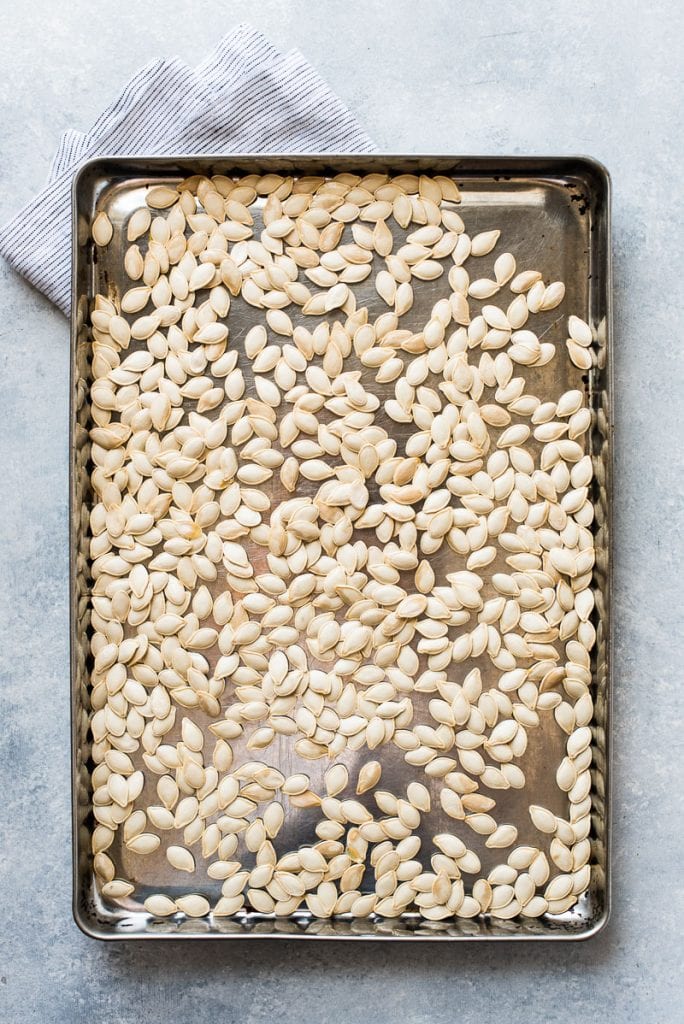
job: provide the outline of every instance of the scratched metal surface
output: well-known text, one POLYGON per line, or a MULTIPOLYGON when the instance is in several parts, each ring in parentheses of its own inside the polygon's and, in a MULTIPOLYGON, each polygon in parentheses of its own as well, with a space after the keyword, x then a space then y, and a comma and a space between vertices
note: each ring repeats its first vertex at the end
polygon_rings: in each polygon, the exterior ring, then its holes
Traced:
MULTIPOLYGON (((232 919, 151 921, 141 902, 151 892, 203 892, 211 901, 219 897, 221 883, 206 876, 203 858, 182 888, 165 858, 166 832, 159 852, 145 857, 133 854, 119 840, 110 851, 119 874, 137 884, 133 896, 116 904, 102 899, 95 888, 89 854, 88 733, 87 594, 88 590, 87 519, 91 498, 86 481, 89 366, 86 318, 90 301, 96 292, 118 296, 127 287, 119 227, 140 204, 150 183, 175 182, 190 172, 247 173, 255 167, 254 160, 205 159, 100 161, 83 171, 75 186, 73 392, 81 388, 86 402, 74 401, 72 487, 72 657, 74 749, 74 903, 77 922, 91 934, 106 938, 278 936, 345 938, 581 938, 598 930, 608 914, 607 722, 609 698, 609 528, 610 446, 609 215, 604 178, 592 163, 570 160, 369 157, 355 158, 258 158, 258 169, 300 173, 354 169, 361 173, 383 169, 452 174, 463 192, 459 211, 470 234, 499 227, 502 239, 493 254, 473 262, 477 276, 489 276, 498 251, 511 250, 520 269, 541 269, 545 280, 564 280, 567 294, 560 308, 534 316, 534 330, 559 344, 558 356, 544 367, 517 369, 527 380, 526 392, 552 399, 572 387, 586 390, 595 415, 595 428, 584 439, 596 465, 597 627, 599 640, 593 657, 595 722, 591 888, 567 914, 535 920, 427 922, 408 912, 398 920, 315 921, 303 910, 290 919, 273 920, 247 910, 232 919), (565 320, 574 311, 597 328, 599 365, 587 375, 573 366, 564 351, 565 320), (94 209, 105 209, 115 227, 114 241, 95 253, 87 235, 94 209)), ((527 779, 524 790, 495 791, 497 821, 516 824, 518 841, 548 850, 548 839, 533 828, 527 810, 529 803, 539 803, 567 817, 568 797, 555 784, 555 767, 563 756, 565 737, 550 712, 544 712, 538 729, 528 731, 529 747, 519 761, 527 779)), ((439 831, 454 831, 481 857, 483 875, 511 851, 487 849, 482 838, 444 814, 437 798, 440 783, 405 763, 401 750, 389 743, 373 753, 384 765, 380 787, 401 796, 410 780, 417 777, 432 789, 433 810, 420 821, 421 857, 428 868, 431 837, 439 831)), ((280 736, 263 752, 245 750, 252 727, 232 743, 235 764, 259 758, 288 774, 306 771, 316 792, 323 792, 322 777, 330 762, 305 760, 295 753, 292 740, 280 736)), ((314 829, 321 812, 296 810, 285 803, 286 818, 275 844, 279 853, 316 841, 314 829)), ((415 304, 400 325, 419 330, 436 301, 449 293, 446 273, 436 281, 414 283, 415 304)), ((241 346, 248 328, 265 317, 240 298, 231 302, 229 346, 241 346)), ((359 306, 368 305, 370 320, 387 309, 374 291, 374 274, 353 288, 359 306)), ((486 656, 452 667, 449 677, 458 679, 476 664, 481 670, 484 690, 496 685, 498 672, 486 656)), ((431 560, 439 586, 446 573, 464 568, 464 561, 445 544, 431 560)), ((365 387, 382 399, 393 396, 393 385, 379 385, 352 353, 344 368, 360 370, 365 387)), ((352 783, 369 753, 365 747, 336 757, 348 766, 352 783)), ((411 425, 395 424, 379 411, 375 419, 401 445, 411 425)), ((414 722, 432 722, 426 708, 429 695, 413 694, 414 722)), ((264 486, 274 506, 285 496, 277 474, 264 486)), ((256 568, 265 564, 264 549, 251 545, 247 551, 256 568)), ((248 394, 254 392, 250 361, 240 357, 248 394)), ((296 494, 314 494, 319 484, 301 480, 296 494)), ((500 553, 488 573, 506 569, 500 553)), ((294 323, 312 321, 288 307, 294 323)), ((206 729, 207 717, 193 711, 190 716, 206 729)), ((155 802, 148 786, 138 804, 155 802)), ((166 742, 178 739, 181 716, 166 742)), ((397 247, 405 236, 392 221, 397 247)), ((360 798, 371 810, 375 808, 371 793, 360 798)), ((359 537, 372 544, 374 531, 364 531, 359 537)), ((221 704, 230 702, 231 687, 227 686, 221 704)), ((245 852, 245 865, 253 863, 253 855, 245 852)), ((213 591, 222 591, 221 573, 213 591)), ((377 497, 369 480, 370 502, 377 497)), ((219 653, 204 652, 211 663, 219 653)))

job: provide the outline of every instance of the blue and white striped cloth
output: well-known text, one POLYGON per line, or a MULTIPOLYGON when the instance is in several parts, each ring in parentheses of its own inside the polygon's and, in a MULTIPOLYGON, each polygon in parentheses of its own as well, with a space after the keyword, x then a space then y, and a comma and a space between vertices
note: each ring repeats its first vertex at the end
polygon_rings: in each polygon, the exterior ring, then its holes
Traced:
POLYGON ((248 25, 240 25, 226 36, 204 62, 193 70, 178 58, 153 61, 138 72, 86 133, 70 130, 63 134, 44 189, 0 230, 0 253, 13 267, 68 315, 70 306, 71 268, 71 183, 77 167, 88 158, 105 155, 148 154, 257 153, 372 152, 375 147, 358 122, 299 52, 280 53, 262 34, 248 25))

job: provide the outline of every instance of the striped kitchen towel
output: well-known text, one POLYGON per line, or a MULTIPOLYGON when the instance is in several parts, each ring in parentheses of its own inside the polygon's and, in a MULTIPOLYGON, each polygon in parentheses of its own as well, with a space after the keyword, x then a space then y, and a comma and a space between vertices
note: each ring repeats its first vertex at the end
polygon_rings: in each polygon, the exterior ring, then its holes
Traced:
POLYGON ((95 156, 281 152, 285 153, 372 152, 375 146, 357 121, 298 51, 280 52, 259 32, 244 23, 225 36, 206 60, 193 70, 178 58, 157 60, 140 69, 86 133, 70 130, 63 134, 44 189, 0 230, 0 253, 21 274, 68 315, 71 281, 71 182, 80 163, 95 156))

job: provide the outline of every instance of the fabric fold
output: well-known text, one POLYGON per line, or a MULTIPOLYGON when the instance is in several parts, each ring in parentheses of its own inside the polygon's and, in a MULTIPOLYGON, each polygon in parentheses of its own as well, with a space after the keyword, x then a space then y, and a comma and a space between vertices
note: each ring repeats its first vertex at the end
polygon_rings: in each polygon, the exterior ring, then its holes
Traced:
POLYGON ((195 154, 373 152, 376 148, 357 120, 297 50, 282 54, 262 34, 246 23, 229 32, 194 70, 178 58, 151 61, 135 74, 86 133, 70 129, 63 133, 44 188, 0 230, 0 255, 68 315, 71 285, 71 184, 76 170, 85 160, 105 155, 178 155, 195 154))

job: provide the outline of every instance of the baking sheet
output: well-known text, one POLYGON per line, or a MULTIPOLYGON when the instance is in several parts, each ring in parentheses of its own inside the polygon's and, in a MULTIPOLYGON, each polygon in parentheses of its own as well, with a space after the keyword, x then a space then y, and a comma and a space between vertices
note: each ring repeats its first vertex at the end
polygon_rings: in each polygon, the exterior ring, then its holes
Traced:
MULTIPOLYGON (((72 394, 72 662, 74 802, 74 905, 76 920, 85 931, 100 938, 172 936, 270 936, 383 938, 583 938, 598 931, 608 915, 608 764, 607 737, 610 665, 609 595, 610 551, 610 318, 609 187, 605 171, 593 162, 581 159, 402 157, 330 157, 104 159, 88 164, 80 173, 74 189, 74 288, 72 394), (141 905, 146 895, 160 890, 173 894, 179 875, 168 866, 162 850, 151 856, 135 856, 122 845, 109 851, 121 874, 136 883, 136 894, 118 904, 103 899, 95 887, 90 856, 90 796, 88 776, 88 514, 92 497, 87 486, 89 357, 88 314, 95 293, 119 295, 127 286, 118 227, 142 204, 149 184, 174 183, 191 173, 246 174, 254 171, 290 174, 401 172, 453 175, 462 193, 459 211, 470 234, 496 227, 503 231, 500 247, 515 254, 519 268, 538 267, 546 280, 564 280, 567 294, 561 308, 536 316, 535 331, 561 338, 568 311, 577 312, 596 329, 597 366, 586 374, 571 365, 562 346, 556 359, 542 369, 524 368, 531 393, 559 395, 570 388, 585 389, 597 423, 588 440, 595 467, 594 493, 597 564, 595 572, 597 644, 593 653, 595 718, 592 728, 594 738, 591 888, 568 913, 553 918, 502 920, 488 918, 429 922, 410 912, 398 919, 316 921, 303 909, 288 919, 272 919, 248 910, 234 918, 152 920, 141 905), (105 209, 115 227, 114 239, 106 249, 95 249, 88 237, 94 212, 105 209)), ((523 790, 496 791, 498 822, 514 822, 519 830, 518 844, 543 845, 527 814, 528 803, 539 803, 565 817, 568 797, 557 788, 553 768, 563 757, 565 737, 549 713, 529 735, 529 745, 523 759, 527 783, 523 790)), ((331 762, 303 760, 281 738, 261 754, 245 750, 243 738, 232 743, 236 763, 261 757, 287 774, 305 770, 315 791, 323 792, 322 775, 331 762)), ((288 808, 277 846, 284 851, 315 840, 315 812, 288 808)), ((383 764, 381 788, 399 792, 415 774, 391 744, 374 753, 383 764)), ((436 300, 449 292, 445 277, 418 285, 407 325, 425 323, 436 300)), ((439 831, 461 832, 439 807, 434 780, 432 813, 424 816, 418 833, 425 841, 439 831)), ((240 345, 258 311, 235 299, 230 312, 231 345, 240 345)), ((468 846, 482 856, 483 874, 510 851, 487 850, 483 838, 463 829, 468 846)), ((368 304, 372 316, 383 308, 373 288, 373 275, 354 289, 359 306, 368 304)), ((190 887, 216 899, 221 883, 205 877, 201 859, 190 887)), ((369 753, 364 749, 336 758, 348 765, 352 779, 369 753)), ((433 561, 437 574, 451 571, 452 551, 444 544, 433 561)), ((477 659, 485 690, 497 675, 488 659, 477 659)), ((371 385, 380 398, 393 395, 393 385, 371 385)), ((413 695, 417 718, 429 695, 413 695)), ((276 501, 281 497, 277 476, 268 484, 276 501)), ((297 493, 314 493, 318 485, 304 481, 297 493)), ((249 389, 248 361, 241 361, 249 389)), ((391 423, 394 437, 403 426, 391 423)))

